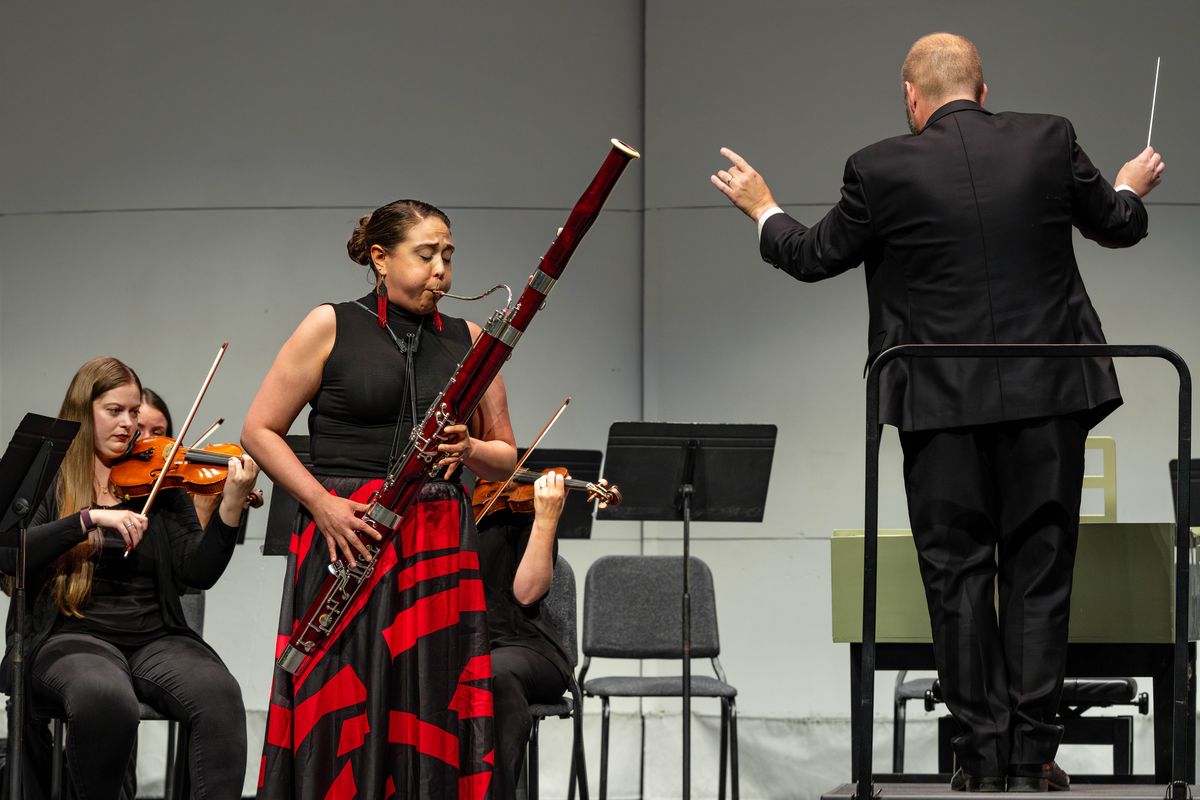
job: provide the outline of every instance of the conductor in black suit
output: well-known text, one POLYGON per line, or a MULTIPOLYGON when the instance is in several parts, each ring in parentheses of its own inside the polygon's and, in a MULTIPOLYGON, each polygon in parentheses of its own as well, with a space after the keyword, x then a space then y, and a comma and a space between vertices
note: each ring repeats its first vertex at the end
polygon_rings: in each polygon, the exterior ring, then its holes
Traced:
MULTIPOLYGON (((1150 147, 1120 168, 1114 189, 1077 144, 1074 129, 1066 118, 1040 114, 992 113, 983 107, 987 92, 976 47, 962 37, 938 32, 916 41, 904 62, 901 74, 911 134, 883 140, 852 155, 846 163, 840 202, 811 228, 782 213, 760 175, 734 151, 721 149, 732 165, 712 176, 713 184, 759 225, 761 257, 803 282, 820 281, 865 263, 869 310, 869 361, 890 346, 908 343, 1104 343, 1100 322, 1083 285, 1073 251, 1072 227, 1103 247, 1130 247, 1147 235, 1147 213, 1140 198, 1160 183, 1164 164, 1150 147)), ((881 374, 881 421, 899 427, 908 505, 930 612, 936 661, 944 696, 962 731, 953 741, 959 767, 951 788, 977 791, 1067 789, 1070 779, 1053 761, 1063 730, 1055 722, 1065 667, 1071 580, 1078 532, 1084 443, 1088 430, 1121 402, 1115 374, 1108 359, 898 359, 881 374), (993 598, 999 580, 999 620, 993 598)))

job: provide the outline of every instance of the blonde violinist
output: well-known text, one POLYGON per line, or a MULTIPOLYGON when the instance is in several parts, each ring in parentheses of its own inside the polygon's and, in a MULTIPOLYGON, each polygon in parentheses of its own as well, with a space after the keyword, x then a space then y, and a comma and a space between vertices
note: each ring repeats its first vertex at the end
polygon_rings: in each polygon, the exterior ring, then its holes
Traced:
MULTIPOLYGON (((219 579, 233 552, 244 499, 253 487, 259 469, 250 457, 230 459, 220 506, 202 530, 189 497, 180 489, 161 490, 147 515, 140 514, 145 498, 121 502, 109 487, 110 468, 124 455, 136 431, 143 390, 134 371, 115 358, 100 357, 83 364, 70 383, 58 416, 82 423, 54 484, 28 530, 26 670, 31 712, 29 741, 45 736, 45 715, 67 719, 66 762, 76 796, 92 800, 120 798, 139 723, 139 700, 186 724, 190 732, 187 761, 193 798, 236 798, 241 794, 246 762, 245 714, 239 685, 217 655, 187 625, 178 595, 183 587, 208 589, 219 579)), ((40 749, 26 746, 25 797, 42 797, 47 787, 48 765, 36 763, 40 749)), ((16 567, 15 537, 6 531, 0 545, 0 571, 12 576, 16 567)), ((6 692, 11 690, 11 652, 6 652, 3 671, 6 692)))

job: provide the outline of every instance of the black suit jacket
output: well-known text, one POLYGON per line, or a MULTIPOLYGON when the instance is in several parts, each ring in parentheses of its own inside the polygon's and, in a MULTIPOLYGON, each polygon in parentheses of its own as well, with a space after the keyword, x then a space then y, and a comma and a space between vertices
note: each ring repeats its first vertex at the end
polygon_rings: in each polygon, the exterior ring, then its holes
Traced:
MULTIPOLYGON (((1073 250, 1072 227, 1105 247, 1130 247, 1147 234, 1147 213, 1134 192, 1116 192, 1077 145, 1071 122, 1059 116, 989 112, 973 102, 958 99, 936 110, 921 133, 884 140, 859 151, 847 160, 840 202, 811 229, 782 213, 766 220, 760 244, 763 259, 803 281, 819 281, 865 263, 870 317, 868 363, 885 348, 904 343, 1104 343, 1100 322, 1082 283, 1073 250)), ((889 364, 881 377, 881 420, 905 430, 937 429, 1088 411, 1093 423, 1121 403, 1114 369, 1108 359, 903 359, 889 364)))

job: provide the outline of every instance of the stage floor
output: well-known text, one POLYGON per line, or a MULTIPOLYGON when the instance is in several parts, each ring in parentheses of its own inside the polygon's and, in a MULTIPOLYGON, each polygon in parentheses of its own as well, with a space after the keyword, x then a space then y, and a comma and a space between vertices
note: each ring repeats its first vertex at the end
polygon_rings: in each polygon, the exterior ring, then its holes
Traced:
MULTIPOLYGON (((1072 785, 1069 793, 1054 793, 1053 796, 1062 800, 1087 800, 1094 798, 1105 800, 1163 800, 1166 790, 1164 785, 1148 784, 1081 783, 1072 785)), ((908 800, 960 800, 965 797, 992 797, 987 793, 971 793, 951 791, 947 782, 933 783, 874 783, 875 796, 879 798, 904 798, 908 800)), ((855 784, 846 783, 822 795, 822 800, 849 800, 854 796, 855 784)), ((1032 795, 1037 793, 1017 793, 1032 795)))

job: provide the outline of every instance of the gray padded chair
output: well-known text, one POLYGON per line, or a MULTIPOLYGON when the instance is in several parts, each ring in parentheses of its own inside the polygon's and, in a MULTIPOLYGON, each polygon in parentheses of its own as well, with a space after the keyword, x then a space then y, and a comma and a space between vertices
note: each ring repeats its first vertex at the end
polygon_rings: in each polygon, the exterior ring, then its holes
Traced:
POLYGON ((909 700, 922 700, 926 710, 932 710, 929 694, 935 681, 933 677, 923 677, 907 680, 907 671, 899 671, 896 679, 894 693, 893 744, 893 773, 899 774, 904 772, 906 705, 909 700))
MULTIPOLYGON (((168 723, 167 746, 163 797, 167 800, 181 800, 189 796, 186 753, 188 744, 188 732, 185 725, 162 714, 148 704, 140 703, 140 721, 164 721, 168 723)), ((66 721, 55 717, 52 724, 53 736, 50 800, 62 800, 66 776, 65 753, 66 721)), ((190 591, 181 595, 181 603, 187 623, 198 635, 203 635, 205 597, 202 591, 190 591)))
MULTIPOLYGON (((605 556, 593 563, 586 576, 582 644, 584 659, 579 679, 585 695, 602 699, 602 720, 600 800, 606 800, 610 706, 611 697, 682 697, 683 676, 607 677, 585 680, 592 657, 639 659, 682 659, 682 556, 605 556)), ((691 674, 691 695, 721 699, 719 798, 725 799, 727 764, 731 773, 732 799, 739 799, 739 783, 736 714, 736 689, 728 683, 719 661, 719 644, 715 596, 711 571, 701 559, 690 558, 692 638, 692 658, 709 658, 716 677, 691 674)))
POLYGON ((527 751, 527 763, 525 774, 528 800, 539 800, 539 752, 538 741, 540 721, 548 717, 573 718, 573 736, 568 798, 573 800, 577 783, 581 800, 589 800, 582 723, 582 697, 578 683, 574 680, 574 671, 578 663, 577 606, 576 582, 574 572, 569 563, 560 554, 556 561, 551 586, 542 604, 543 617, 556 634, 559 646, 567 656, 572 675, 568 691, 556 704, 532 704, 529 710, 534 719, 527 751))

